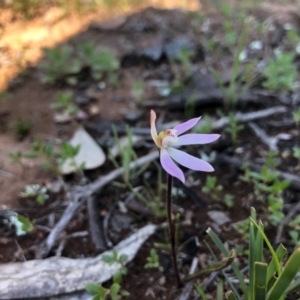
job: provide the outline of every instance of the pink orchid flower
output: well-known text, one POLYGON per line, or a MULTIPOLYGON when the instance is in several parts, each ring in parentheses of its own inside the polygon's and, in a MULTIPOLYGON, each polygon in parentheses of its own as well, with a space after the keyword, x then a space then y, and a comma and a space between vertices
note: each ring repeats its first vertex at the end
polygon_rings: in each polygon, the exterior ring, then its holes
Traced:
POLYGON ((193 170, 199 171, 210 172, 214 171, 213 167, 205 161, 190 155, 182 151, 176 149, 177 146, 200 144, 206 144, 216 140, 221 136, 218 134, 190 134, 180 135, 189 130, 197 124, 201 117, 192 119, 176 126, 172 129, 168 129, 161 132, 157 135, 156 125, 155 127, 156 113, 151 109, 150 115, 151 131, 151 135, 155 143, 160 150, 160 161, 163 168, 167 173, 179 179, 184 183, 185 179, 183 172, 174 162, 175 161, 183 166, 193 170))

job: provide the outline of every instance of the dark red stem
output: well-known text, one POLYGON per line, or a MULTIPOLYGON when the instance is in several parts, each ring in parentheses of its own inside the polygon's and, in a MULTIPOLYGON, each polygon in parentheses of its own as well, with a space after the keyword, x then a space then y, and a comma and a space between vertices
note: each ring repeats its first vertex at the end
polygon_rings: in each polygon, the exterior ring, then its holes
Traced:
POLYGON ((177 259, 176 251, 175 246, 176 248, 175 241, 175 224, 174 220, 172 216, 172 184, 173 178, 171 175, 167 174, 167 215, 169 226, 170 240, 173 262, 175 274, 177 280, 178 288, 181 288, 183 285, 181 280, 180 279, 178 270, 177 259))

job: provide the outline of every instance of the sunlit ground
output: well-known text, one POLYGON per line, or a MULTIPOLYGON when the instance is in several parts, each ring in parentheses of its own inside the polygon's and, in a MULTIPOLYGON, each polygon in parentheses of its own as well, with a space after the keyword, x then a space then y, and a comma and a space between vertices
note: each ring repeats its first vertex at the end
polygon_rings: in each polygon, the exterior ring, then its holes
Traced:
POLYGON ((127 7, 121 6, 111 10, 99 7, 97 11, 81 14, 74 14, 64 17, 62 9, 54 7, 50 8, 44 16, 30 21, 21 20, 13 23, 5 23, 5 19, 9 20, 10 10, 0 9, 0 16, 5 25, 0 36, 0 90, 5 89, 10 79, 14 78, 22 70, 29 65, 33 65, 42 57, 42 48, 47 47, 52 47, 59 43, 64 41, 80 32, 85 30, 91 22, 95 21, 99 22, 103 22, 116 17, 138 11, 146 7, 151 6, 159 8, 170 8, 168 9, 181 8, 195 10, 200 8, 200 1, 194 0, 184 1, 186 0, 145 0, 142 5, 131 7, 127 7))
POLYGON ((85 30, 92 21, 103 22, 124 15, 135 12, 150 6, 169 9, 180 8, 188 10, 194 10, 201 9, 201 4, 206 7, 211 6, 219 10, 223 3, 230 3, 233 7, 246 8, 258 6, 268 2, 272 10, 272 5, 279 4, 281 5, 296 4, 300 5, 296 0, 271 0, 267 1, 255 0, 246 0, 244 1, 230 0, 145 0, 142 4, 134 6, 119 5, 111 9, 100 7, 95 11, 87 13, 73 14, 65 16, 62 8, 54 7, 49 8, 46 14, 43 16, 29 21, 21 20, 12 23, 4 20, 10 20, 11 11, 7 9, 0 9, 0 16, 1 24, 5 24, 0 29, 0 90, 5 89, 10 79, 14 78, 19 72, 29 65, 33 65, 42 57, 42 48, 47 47, 53 47, 57 44, 64 41, 80 32, 85 30))

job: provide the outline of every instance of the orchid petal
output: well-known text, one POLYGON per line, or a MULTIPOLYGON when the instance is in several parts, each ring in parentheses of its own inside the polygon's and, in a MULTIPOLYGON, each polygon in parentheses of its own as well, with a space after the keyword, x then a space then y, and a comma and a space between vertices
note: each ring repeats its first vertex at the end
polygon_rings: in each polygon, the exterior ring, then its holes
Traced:
POLYGON ((160 161, 162 166, 166 172, 172 176, 177 178, 183 182, 183 183, 185 182, 185 178, 183 173, 181 169, 176 165, 170 157, 167 151, 167 150, 162 148, 160 151, 160 161))
POLYGON ((197 118, 191 119, 174 127, 173 129, 178 131, 176 133, 177 135, 177 136, 187 131, 193 127, 197 124, 201 117, 197 118))
POLYGON ((219 138, 221 136, 218 134, 188 134, 178 137, 178 141, 176 144, 176 146, 188 145, 201 144, 205 144, 213 142, 219 138))
POLYGON ((205 161, 190 155, 184 152, 168 146, 167 151, 168 153, 171 157, 173 159, 180 164, 192 170, 208 172, 210 172, 214 171, 213 167, 208 163, 205 161))
POLYGON ((156 118, 156 114, 152 109, 150 112, 150 118, 151 130, 151 134, 152 138, 154 141, 157 147, 161 147, 160 146, 158 142, 158 138, 155 122, 156 118))

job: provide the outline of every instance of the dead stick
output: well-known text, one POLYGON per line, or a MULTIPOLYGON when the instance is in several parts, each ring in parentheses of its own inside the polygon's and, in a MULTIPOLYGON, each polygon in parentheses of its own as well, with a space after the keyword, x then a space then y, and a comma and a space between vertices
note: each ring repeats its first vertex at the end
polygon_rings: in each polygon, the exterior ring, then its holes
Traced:
MULTIPOLYGON (((256 172, 260 172, 262 167, 261 165, 253 163, 249 163, 248 161, 244 161, 236 158, 221 154, 217 156, 219 161, 233 166, 236 168, 241 169, 246 162, 248 164, 250 169, 256 172)), ((291 181, 289 187, 294 189, 296 190, 300 190, 300 177, 290 173, 278 171, 279 170, 270 169, 270 172, 277 172, 279 173, 279 177, 282 181, 283 180, 287 179, 291 181)))
POLYGON ((99 213, 98 212, 96 200, 94 196, 92 196, 87 199, 87 204, 89 219, 89 223, 90 233, 93 243, 95 246, 97 250, 101 250, 103 251, 107 249, 107 244, 99 213))
MULTIPOLYGON (((119 176, 123 174, 125 168, 119 168, 102 177, 101 177, 94 182, 83 187, 79 186, 75 186, 69 194, 69 198, 73 198, 68 205, 60 219, 48 236, 45 242, 39 249, 36 255, 37 258, 44 258, 48 255, 60 234, 65 228, 69 222, 73 217, 78 208, 84 203, 87 198, 92 196, 94 193, 98 192, 106 185, 115 179, 119 176)), ((159 154, 157 151, 148 154, 131 163, 130 165, 130 169, 137 168, 158 158, 159 154)))

